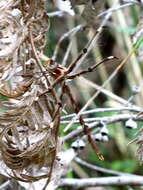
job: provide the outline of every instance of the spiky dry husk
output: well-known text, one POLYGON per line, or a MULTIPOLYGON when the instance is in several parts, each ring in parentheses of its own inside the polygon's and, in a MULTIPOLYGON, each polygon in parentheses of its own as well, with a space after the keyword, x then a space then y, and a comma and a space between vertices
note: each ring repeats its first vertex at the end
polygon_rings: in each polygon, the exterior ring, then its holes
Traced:
POLYGON ((42 53, 45 43, 45 35, 48 28, 48 18, 45 11, 45 3, 43 0, 35 1, 2 0, 0 3, 0 50, 0 94, 5 96, 5 102, 4 100, 0 102, 1 107, 0 116, 0 146, 1 158, 4 162, 8 170, 9 175, 14 177, 18 180, 25 181, 35 181, 45 177, 48 177, 50 169, 54 160, 54 168, 58 161, 55 156, 59 149, 60 145, 57 133, 60 121, 58 115, 53 120, 52 117, 56 109, 56 97, 51 93, 38 97, 39 94, 49 87, 49 83, 41 72, 37 63, 38 61, 35 55, 42 53), (36 53, 34 53, 31 43, 31 38, 33 38, 34 46, 36 50, 36 53))

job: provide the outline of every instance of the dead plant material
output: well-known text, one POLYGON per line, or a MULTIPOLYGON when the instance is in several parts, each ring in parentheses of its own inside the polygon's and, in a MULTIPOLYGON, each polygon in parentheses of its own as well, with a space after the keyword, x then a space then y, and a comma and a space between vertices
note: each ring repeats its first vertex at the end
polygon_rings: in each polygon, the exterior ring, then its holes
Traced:
MULTIPOLYGON (((60 160, 57 156, 61 149, 61 144, 59 136, 60 119, 60 115, 63 105, 62 100, 64 95, 67 95, 73 106, 74 111, 78 114, 79 110, 78 106, 77 106, 69 87, 66 83, 68 79, 72 79, 86 73, 91 72, 101 64, 116 57, 109 57, 83 71, 76 73, 72 73, 80 59, 87 53, 88 47, 84 48, 83 50, 67 68, 61 66, 51 59, 43 63, 39 56, 44 54, 43 52, 46 41, 45 35, 48 28, 48 17, 45 11, 45 3, 43 0, 35 1, 28 0, 14 1, 14 0, 9 3, 5 0, 1 0, 0 5, 1 18, 0 21, 0 39, 1 43, 0 50, 0 94, 7 97, 6 101, 1 101, 3 111, 0 114, 0 147, 1 157, 7 168, 8 174, 18 180, 29 182, 36 181, 42 178, 48 178, 47 185, 50 180, 58 175, 56 171, 60 164, 60 160)), ((93 141, 87 126, 80 115, 79 120, 84 132, 87 136, 89 142, 95 151, 98 157, 103 161, 103 157, 93 141)), ((88 46, 92 43, 92 39, 88 46)))
MULTIPOLYGON (((51 92, 48 96, 44 95, 38 98, 39 94, 46 90, 50 83, 48 78, 43 76, 35 58, 35 54, 29 38, 31 34, 37 54, 43 53, 43 49, 46 42, 45 34, 48 29, 48 17, 45 11, 45 2, 41 0, 39 1, 9 1, 4 0, 0 2, 0 10, 1 14, 0 25, 1 30, 0 35, 1 46, 0 47, 0 94, 7 97, 7 101, 1 101, 3 112, 0 113, 0 145, 1 157, 8 169, 8 174, 18 180, 29 182, 35 181, 50 176, 51 169, 50 169, 53 162, 55 163, 55 167, 58 161, 55 156, 60 149, 60 139, 59 141, 57 130, 59 126, 59 117, 53 117, 56 111, 58 116, 60 111, 56 109, 57 98, 55 93, 51 92)), ((40 64, 42 68, 41 61, 40 64)))

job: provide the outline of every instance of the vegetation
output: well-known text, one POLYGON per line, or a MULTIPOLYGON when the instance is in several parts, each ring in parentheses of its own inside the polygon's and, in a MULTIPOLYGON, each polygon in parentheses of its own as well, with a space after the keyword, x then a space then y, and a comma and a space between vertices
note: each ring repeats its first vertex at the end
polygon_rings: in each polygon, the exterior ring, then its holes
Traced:
POLYGON ((143 84, 142 68, 143 54, 143 21, 142 12, 143 2, 138 0, 47 0, 39 0, 35 1, 29 0, 0 0, 0 7, 0 84, 0 175, 0 189, 53 190, 79 189, 84 190, 116 190, 121 189, 126 190, 138 190, 143 188, 142 166, 143 160, 143 132, 142 128, 143 120, 142 114, 143 84))

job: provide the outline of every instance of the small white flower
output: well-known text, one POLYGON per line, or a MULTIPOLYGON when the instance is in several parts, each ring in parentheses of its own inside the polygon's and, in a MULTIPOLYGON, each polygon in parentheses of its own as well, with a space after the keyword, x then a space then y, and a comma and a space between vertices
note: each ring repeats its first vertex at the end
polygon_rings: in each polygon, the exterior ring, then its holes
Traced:
POLYGON ((131 129, 136 129, 137 127, 137 123, 131 118, 129 119, 125 122, 125 127, 131 129))

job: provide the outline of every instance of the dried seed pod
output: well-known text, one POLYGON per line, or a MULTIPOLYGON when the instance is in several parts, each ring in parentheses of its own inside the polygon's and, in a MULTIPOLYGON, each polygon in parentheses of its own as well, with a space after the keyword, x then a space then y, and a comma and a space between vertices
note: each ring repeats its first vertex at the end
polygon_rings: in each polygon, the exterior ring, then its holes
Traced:
POLYGON ((84 149, 85 145, 84 141, 82 139, 78 139, 72 143, 71 146, 75 151, 82 150, 84 149))
POLYGON ((108 136, 108 132, 109 133, 107 128, 105 124, 101 129, 100 132, 102 136, 108 136))
POLYGON ((102 137, 102 141, 104 142, 108 142, 109 141, 109 137, 105 135, 103 136, 102 137))
POLYGON ((137 123, 131 118, 129 119, 125 122, 125 127, 129 129, 136 129, 137 127, 137 123))
POLYGON ((95 134, 93 138, 94 138, 94 140, 98 142, 102 141, 102 137, 103 137, 101 133, 96 133, 98 134, 95 134))

